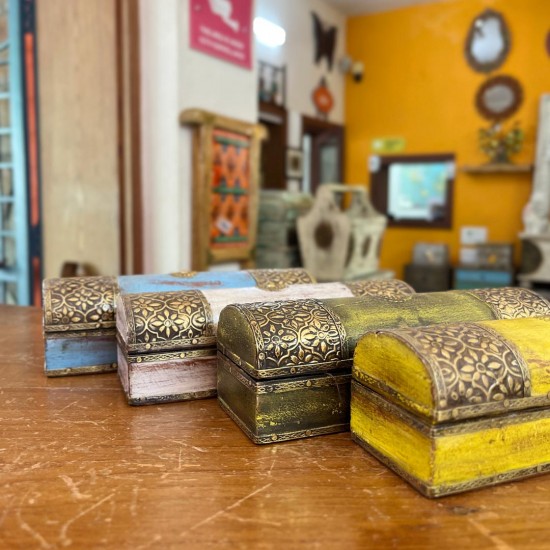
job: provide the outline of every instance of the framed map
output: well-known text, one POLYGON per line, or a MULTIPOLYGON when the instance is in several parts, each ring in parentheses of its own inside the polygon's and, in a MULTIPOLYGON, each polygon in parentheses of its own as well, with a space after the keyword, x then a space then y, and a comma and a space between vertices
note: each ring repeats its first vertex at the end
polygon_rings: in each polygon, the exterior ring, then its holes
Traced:
POLYGON ((453 154, 435 154, 433 155, 398 155, 374 157, 369 160, 371 183, 371 196, 374 206, 388 217, 388 226, 406 226, 448 228, 452 227, 452 208, 455 161, 453 154))
POLYGON ((452 163, 438 162, 432 163, 395 163, 390 165, 388 179, 388 215, 396 220, 415 219, 433 221, 443 218, 447 193, 447 182, 454 169, 452 163))

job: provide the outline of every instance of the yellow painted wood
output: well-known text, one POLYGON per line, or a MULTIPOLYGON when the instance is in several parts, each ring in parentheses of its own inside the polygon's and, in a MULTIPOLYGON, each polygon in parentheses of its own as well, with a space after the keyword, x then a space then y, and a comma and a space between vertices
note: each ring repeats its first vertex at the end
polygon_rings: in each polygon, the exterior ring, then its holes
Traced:
POLYGON ((351 432, 365 442, 393 461, 402 469, 425 483, 430 483, 431 477, 431 443, 428 437, 394 415, 389 414, 377 406, 374 401, 370 400, 361 392, 352 390, 351 405, 351 432))
MULTIPOLYGON (((435 442, 432 477, 434 485, 453 484, 495 475, 550 462, 550 418, 545 418, 487 429, 467 434, 437 437, 435 442)), ((521 413, 517 416, 525 415, 529 413, 521 413)))
MULTIPOLYGON (((550 319, 538 318, 517 319, 479 322, 467 329, 460 328, 462 336, 456 350, 463 350, 472 344, 471 356, 461 351, 457 358, 445 350, 445 339, 457 334, 458 326, 441 327, 440 334, 434 328, 418 329, 433 338, 433 354, 439 355, 439 360, 432 363, 430 368, 423 367, 432 353, 425 348, 422 352, 412 350, 423 339, 405 330, 400 338, 399 331, 370 332, 360 342, 356 350, 353 372, 355 380, 351 403, 351 429, 358 439, 379 453, 405 477, 410 476, 429 494, 461 491, 472 487, 537 473, 537 468, 550 463, 550 401, 544 399, 550 392, 550 319), (475 362, 478 376, 483 376, 483 365, 488 371, 501 353, 505 362, 511 361, 514 347, 528 373, 525 377, 525 397, 518 393, 513 399, 482 402, 468 401, 468 370, 461 371, 465 387, 460 406, 449 415, 435 419, 435 411, 450 412, 448 399, 435 403, 437 373, 446 371, 453 362, 471 359, 475 362), (370 385, 372 390, 362 389, 361 383, 370 385), (469 419, 460 419, 465 412, 469 412, 469 419), (489 330, 481 333, 475 325, 489 330), (407 335, 410 340, 406 344, 402 339, 407 335), (509 410, 518 406, 523 410, 509 410)), ((471 371, 475 381, 474 366, 471 371)))
POLYGON ((394 465, 416 479, 421 484, 434 488, 447 487, 504 474, 550 462, 550 418, 534 418, 531 412, 517 413, 513 424, 488 427, 485 419, 470 424, 479 429, 463 434, 446 434, 444 428, 437 436, 432 438, 416 429, 389 409, 378 407, 374 400, 353 390, 351 402, 351 430, 354 435, 383 455, 394 465))
MULTIPOLYGON (((434 407, 431 385, 431 381, 424 365, 415 352, 400 341, 383 333, 371 332, 360 340, 354 355, 353 376, 360 380, 361 374, 367 374, 374 379, 383 381, 385 385, 396 392, 397 396, 392 398, 395 400, 404 397, 409 401, 409 408, 424 416, 428 416, 434 407)), ((387 395, 381 388, 377 388, 377 392, 387 395)))
POLYGON ((508 340, 513 342, 527 364, 530 372, 532 396, 545 395, 550 391, 550 319, 546 318, 531 319, 526 323, 519 319, 484 322, 480 324, 488 326, 508 340))

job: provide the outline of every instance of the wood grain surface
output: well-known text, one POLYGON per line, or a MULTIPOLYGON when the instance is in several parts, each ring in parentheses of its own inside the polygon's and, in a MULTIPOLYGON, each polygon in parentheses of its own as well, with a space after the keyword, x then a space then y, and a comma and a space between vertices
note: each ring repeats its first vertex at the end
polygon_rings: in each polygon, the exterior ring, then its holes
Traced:
POLYGON ((96 273, 119 273, 120 248, 119 243, 119 148, 117 128, 118 120, 116 60, 116 8, 114 0, 46 0, 37 2, 37 45, 39 77, 40 147, 44 225, 43 240, 46 277, 58 277, 63 263, 69 261, 85 263, 96 273))
POLYGON ((116 374, 49 379, 44 376, 40 313, 38 309, 1 306, 0 319, 0 548, 230 548, 491 548, 506 550, 513 548, 549 548, 550 475, 431 501, 424 498, 351 441, 349 434, 331 435, 262 447, 253 445, 221 410, 215 399, 148 407, 128 407, 116 374))

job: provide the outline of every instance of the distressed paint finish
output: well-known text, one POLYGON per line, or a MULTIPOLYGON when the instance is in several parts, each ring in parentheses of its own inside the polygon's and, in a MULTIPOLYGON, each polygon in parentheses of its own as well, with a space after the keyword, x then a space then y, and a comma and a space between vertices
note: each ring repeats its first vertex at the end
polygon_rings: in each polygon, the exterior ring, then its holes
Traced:
POLYGON ((264 444, 349 430, 349 389, 350 375, 342 374, 334 376, 329 374, 313 375, 277 381, 256 381, 244 373, 220 353, 218 359, 218 398, 221 406, 255 444, 264 444))
POLYGON ((118 347, 118 371, 121 383, 130 405, 139 405, 185 401, 216 396, 216 371, 217 363, 215 355, 194 357, 186 359, 175 359, 146 363, 129 363, 127 358, 118 347))
POLYGON ((122 276, 118 278, 120 291, 124 294, 147 292, 163 292, 179 290, 186 290, 214 288, 226 289, 233 288, 249 288, 256 285, 255 281, 248 271, 237 271, 229 272, 181 272, 181 274, 143 275, 122 276))
POLYGON ((0 548, 78 549, 87 548, 217 548, 230 550, 236 548, 389 548, 440 549, 467 550, 479 548, 541 550, 547 548, 550 535, 548 516, 550 476, 540 476, 468 493, 452 495, 435 502, 424 498, 385 466, 351 441, 349 433, 291 441, 281 445, 253 445, 213 399, 159 407, 135 408, 127 405, 116 374, 50 380, 42 375, 43 353, 40 309, 0 306, 0 333, 3 339, 0 366, 0 548))
MULTIPOLYGON (((246 374, 257 381, 296 380, 298 376, 314 376, 322 373, 349 374, 357 341, 369 330, 397 327, 420 327, 441 323, 492 320, 502 318, 524 317, 550 315, 550 303, 534 293, 521 288, 497 290, 460 291, 394 296, 379 296, 291 302, 280 302, 276 304, 229 306, 221 313, 218 330, 218 350, 234 367, 234 373, 246 374)), ((229 413, 241 428, 259 425, 259 416, 256 409, 240 410, 236 408, 229 413)), ((314 422, 316 411, 304 409, 302 419, 304 426, 314 422)), ((222 385, 229 384, 229 376, 218 380, 218 394, 230 394, 222 385)), ((236 400, 225 399, 226 411, 236 404, 236 400)), ((388 359, 382 352, 378 364, 383 367, 388 359)), ((349 414, 349 398, 343 401, 345 415, 349 414)), ((296 432, 296 437, 312 436, 303 432, 296 432)), ((341 423, 339 429, 346 430, 346 423, 341 423)), ((398 371, 391 376, 400 376, 398 371)))
POLYGON ((52 335, 45 339, 45 358, 44 368, 47 376, 64 376, 68 374, 85 374, 99 372, 110 372, 116 370, 116 346, 112 346, 115 339, 115 331, 97 331, 97 333, 82 337, 78 336, 61 334, 52 335))
MULTIPOLYGON (((282 288, 280 283, 275 284, 280 290, 269 290, 258 288, 245 288, 228 290, 191 290, 175 292, 126 294, 118 296, 116 309, 119 353, 119 374, 129 403, 135 405, 187 400, 208 397, 216 395, 216 330, 221 311, 229 304, 252 303, 271 304, 276 301, 313 297, 352 297, 357 293, 366 293, 407 295, 413 290, 402 281, 358 281, 350 285, 342 283, 298 284, 282 288), (393 285, 394 293, 389 292, 393 285)), ((337 421, 339 427, 349 425, 349 414, 345 406, 345 412, 337 421)), ((262 287, 275 283, 276 279, 264 279, 262 287)))
POLYGON ((109 345, 106 340, 98 347, 93 341, 94 330, 101 330, 107 326, 114 326, 114 309, 117 295, 138 292, 163 292, 183 290, 230 289, 243 289, 269 285, 270 281, 276 281, 279 288, 292 284, 313 283, 314 279, 303 269, 290 269, 286 270, 258 270, 223 272, 201 272, 185 271, 161 275, 138 275, 115 277, 95 277, 56 279, 44 280, 43 290, 44 302, 44 338, 46 342, 45 371, 47 376, 60 376, 78 374, 108 372, 116 368, 116 358, 105 361, 106 347, 111 346, 109 358, 116 357, 116 338, 113 330, 109 345), (71 355, 72 349, 79 350, 75 342, 62 359, 47 343, 58 332, 62 332, 72 339, 81 340, 82 353, 71 355), (63 323, 52 314, 56 304, 60 305, 58 317, 62 315, 68 318, 63 323), (89 304, 90 292, 98 296, 93 304, 89 304), (52 301, 52 287, 57 292, 60 298, 52 301), (95 306, 100 306, 101 316, 96 319, 95 306), (89 313, 82 316, 82 307, 86 307, 89 313), (69 315, 73 309, 76 315, 69 315))
POLYGON ((355 440, 401 475, 426 496, 436 497, 550 471, 550 377, 548 373, 550 350, 550 318, 522 318, 419 328, 376 331, 365 335, 357 349, 353 372, 351 415, 351 429, 355 440))

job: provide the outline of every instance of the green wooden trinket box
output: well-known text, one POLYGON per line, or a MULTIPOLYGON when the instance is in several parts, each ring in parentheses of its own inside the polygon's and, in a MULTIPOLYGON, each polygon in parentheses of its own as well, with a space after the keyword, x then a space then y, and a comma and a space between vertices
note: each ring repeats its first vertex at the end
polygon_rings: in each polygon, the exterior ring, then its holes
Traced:
POLYGON ((405 283, 393 281, 377 281, 377 291, 359 298, 290 301, 267 304, 230 305, 221 312, 218 328, 218 397, 220 405, 254 443, 262 444, 349 430, 350 376, 353 354, 359 338, 369 330, 407 326, 415 327, 447 322, 477 321, 549 315, 549 302, 529 290, 516 288, 489 290, 451 291, 438 293, 414 294, 405 283))
POLYGON ((389 304, 409 298, 414 291, 403 281, 385 280, 362 283, 362 297, 325 300, 299 300, 273 303, 237 305, 229 306, 222 311, 218 327, 218 395, 220 404, 251 440, 258 444, 275 442, 348 430, 349 424, 350 372, 354 345, 361 332, 360 326, 353 321, 354 313, 370 307, 382 309, 389 304))

